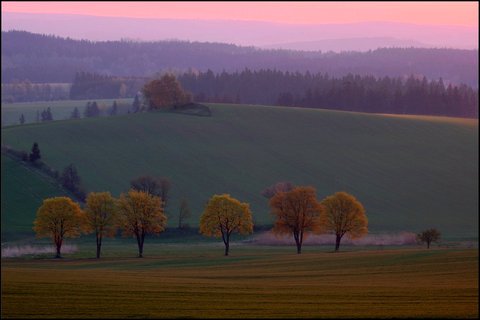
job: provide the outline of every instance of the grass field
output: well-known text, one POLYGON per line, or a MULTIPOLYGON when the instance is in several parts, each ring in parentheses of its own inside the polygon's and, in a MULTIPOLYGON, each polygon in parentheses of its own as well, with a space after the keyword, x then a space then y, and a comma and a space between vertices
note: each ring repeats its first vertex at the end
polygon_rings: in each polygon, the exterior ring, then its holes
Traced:
POLYGON ((65 191, 49 178, 39 174, 31 169, 26 167, 6 156, 2 155, 1 158, 2 174, 1 183, 1 221, 2 243, 5 238, 21 238, 25 236, 31 236, 34 216, 37 210, 45 198, 57 196, 69 195, 65 191))
MULTIPOLYGON (((172 180, 171 199, 168 209, 169 225, 175 227, 180 197, 187 197, 193 214, 189 224, 196 226, 204 204, 214 193, 228 193, 239 199, 250 203, 256 225, 271 224, 267 200, 259 194, 266 187, 278 181, 291 181, 296 184, 315 186, 320 199, 337 191, 344 190, 353 194, 365 205, 371 232, 410 231, 417 232, 425 228, 437 227, 445 237, 462 236, 478 237, 478 120, 431 117, 400 117, 306 109, 211 104, 213 117, 201 117, 159 112, 93 119, 71 120, 2 128, 2 142, 22 150, 30 150, 34 141, 38 141, 44 162, 59 170, 73 162, 89 191, 110 191, 116 196, 127 190, 131 179, 144 174, 167 176, 172 180)), ((22 223, 30 226, 35 212, 29 212, 22 223)))
POLYGON ((69 257, 59 260, 25 258, 21 259, 2 259, 2 318, 169 318, 182 317, 205 318, 390 318, 478 318, 478 250, 419 249, 373 250, 332 253, 330 247, 306 247, 301 255, 294 254, 294 247, 274 247, 243 245, 239 244, 233 246, 229 257, 222 256, 222 247, 213 244, 189 245, 162 245, 150 247, 146 258, 140 259, 128 255, 121 257, 108 255, 100 260, 69 257))
POLYGON ((41 112, 50 106, 54 121, 55 120, 60 120, 69 119, 74 108, 77 107, 82 117, 86 105, 88 101, 96 101, 99 107, 103 110, 110 110, 114 100, 117 101, 119 113, 127 113, 128 108, 132 106, 133 99, 129 98, 127 99, 103 99, 81 100, 67 100, 55 101, 35 102, 13 103, 2 103, 1 107, 2 127, 6 126, 19 124, 19 119, 22 113, 24 114, 26 123, 35 123, 37 111, 41 112))

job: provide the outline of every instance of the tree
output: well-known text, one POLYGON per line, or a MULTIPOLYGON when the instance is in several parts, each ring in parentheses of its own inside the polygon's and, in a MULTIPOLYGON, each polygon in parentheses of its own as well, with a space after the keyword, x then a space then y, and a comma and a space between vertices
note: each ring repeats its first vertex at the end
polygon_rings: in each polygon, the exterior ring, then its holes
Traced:
POLYGON ((320 227, 320 217, 325 208, 317 201, 315 188, 307 186, 298 186, 287 192, 278 192, 270 199, 269 204, 275 217, 275 221, 273 229, 274 233, 279 235, 286 234, 293 234, 297 249, 297 254, 301 254, 301 248, 307 231, 318 231, 320 227))
POLYGON ((96 117, 100 115, 100 109, 99 109, 96 101, 91 102, 87 102, 87 104, 84 111, 84 116, 87 117, 96 117))
POLYGON ((115 199, 111 196, 110 192, 100 192, 96 193, 90 192, 86 199, 86 204, 85 213, 87 230, 90 232, 95 232, 96 240, 96 258, 100 258, 101 247, 102 245, 102 240, 104 236, 110 237, 114 236, 117 228, 117 208, 115 199))
POLYGON ((53 119, 53 118, 50 107, 47 107, 49 108, 43 110, 41 114, 41 120, 42 122, 47 121, 52 121, 53 119))
POLYGON ((276 193, 281 192, 286 192, 290 191, 295 187, 292 183, 287 181, 288 182, 279 182, 273 185, 272 185, 265 189, 261 192, 262 196, 263 196, 269 199, 273 197, 276 193))
POLYGON ((73 111, 72 110, 71 119, 80 119, 80 113, 78 109, 78 107, 75 107, 73 111))
POLYGON ((434 228, 433 228, 420 232, 422 233, 417 234, 417 241, 420 243, 425 243, 427 244, 427 248, 429 249, 431 242, 437 242, 440 240, 440 236, 441 236, 440 232, 434 228))
POLYGON ((230 237, 234 232, 242 234, 249 234, 253 232, 252 214, 247 203, 243 203, 227 194, 220 195, 215 195, 210 198, 200 219, 200 232, 204 235, 208 236, 221 237, 225 245, 225 256, 228 256, 229 252, 229 247, 230 237))
POLYGON ((339 250, 341 239, 346 234, 352 239, 354 239, 362 237, 368 233, 368 222, 363 205, 352 195, 345 192, 338 192, 333 195, 326 197, 321 203, 326 207, 326 214, 321 216, 322 231, 333 232, 336 236, 335 252, 339 250))
POLYGON ((77 203, 67 197, 56 197, 54 198, 49 198, 44 200, 43 203, 38 210, 34 222, 34 230, 39 238, 44 237, 51 237, 56 247, 56 258, 61 258, 61 248, 64 238, 73 238, 79 236, 82 229, 82 223, 84 220, 84 214, 77 203))
POLYGON ((117 115, 118 112, 118 108, 117 103, 118 102, 114 101, 110 112, 110 115, 113 116, 117 115))
POLYGON ((37 141, 36 143, 35 141, 32 147, 31 152, 29 156, 29 158, 30 162, 34 163, 41 158, 40 151, 37 141))
POLYGON ((191 95, 185 92, 173 74, 166 74, 159 79, 152 80, 146 83, 142 89, 142 92, 151 109, 164 109, 185 104, 191 102, 191 95))
POLYGON ((61 177, 62 186, 71 191, 75 191, 79 188, 81 181, 80 176, 78 175, 76 167, 72 164, 71 164, 64 168, 61 177))
POLYGON ((181 201, 179 212, 178 228, 181 229, 185 228, 185 225, 184 220, 190 217, 191 216, 191 212, 189 207, 188 204, 187 200, 183 198, 181 201))
POLYGON ((165 230, 167 219, 163 212, 162 206, 160 198, 145 192, 131 189, 127 194, 121 194, 119 201, 119 223, 123 230, 123 235, 136 237, 139 253, 139 258, 143 257, 143 248, 146 235, 151 234, 158 234, 165 230))
POLYGON ((22 113, 19 119, 20 124, 23 125, 25 122, 25 117, 23 113, 22 113))
POLYGON ((132 105, 132 112, 135 113, 139 112, 141 105, 140 100, 138 94, 136 94, 132 105))
POLYGON ((165 209, 167 205, 167 202, 169 198, 169 192, 171 185, 170 180, 165 177, 155 177, 147 175, 144 175, 131 180, 130 184, 132 189, 146 192, 152 195, 160 197, 163 203, 163 208, 165 209))

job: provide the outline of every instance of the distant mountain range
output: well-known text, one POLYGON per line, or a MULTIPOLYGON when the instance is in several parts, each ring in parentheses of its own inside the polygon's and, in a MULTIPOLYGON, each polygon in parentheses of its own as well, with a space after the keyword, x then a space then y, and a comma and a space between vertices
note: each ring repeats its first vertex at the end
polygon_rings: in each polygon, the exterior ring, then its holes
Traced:
POLYGON ((58 14, 35 14, 2 12, 2 31, 21 30, 44 34, 49 34, 76 39, 85 39, 99 41, 129 39, 144 41, 173 40, 228 43, 237 45, 298 50, 345 51, 364 51, 381 47, 405 47, 478 49, 478 29, 473 27, 421 25, 389 22, 368 22, 344 24, 287 24, 256 21, 149 19, 58 14))

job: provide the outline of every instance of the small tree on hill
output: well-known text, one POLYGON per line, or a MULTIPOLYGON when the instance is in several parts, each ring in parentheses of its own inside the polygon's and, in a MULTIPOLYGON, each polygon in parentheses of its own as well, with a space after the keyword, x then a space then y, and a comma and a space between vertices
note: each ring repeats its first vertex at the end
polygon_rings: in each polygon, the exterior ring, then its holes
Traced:
POLYGON ((272 210, 272 213, 275 217, 275 221, 273 231, 276 234, 292 234, 294 238, 297 248, 297 254, 301 254, 301 248, 307 231, 317 231, 320 227, 320 216, 324 210, 323 206, 317 200, 314 187, 298 186, 287 192, 278 192, 271 198, 269 203, 272 210))
POLYGON ((41 158, 40 151, 37 141, 36 143, 35 141, 32 147, 31 152, 29 156, 29 158, 30 162, 34 163, 41 158))
POLYGON ((215 195, 209 200, 203 213, 200 219, 200 232, 207 236, 221 237, 225 245, 225 255, 228 256, 229 252, 229 245, 230 237, 234 232, 242 234, 249 234, 253 232, 252 214, 247 203, 243 203, 227 194, 220 195, 215 195))
POLYGON ((39 238, 44 237, 51 237, 56 247, 56 258, 61 258, 61 247, 65 238, 73 238, 79 236, 82 229, 82 224, 84 220, 84 214, 77 203, 67 197, 58 197, 54 198, 49 198, 44 200, 42 206, 38 209, 36 218, 34 222, 34 230, 39 238))
POLYGON ((420 243, 426 243, 427 245, 428 250, 432 242, 437 242, 440 240, 440 236, 441 236, 440 232, 434 228, 432 228, 427 230, 420 232, 422 233, 417 234, 417 241, 420 243))
POLYGON ((362 237, 368 233, 368 222, 363 205, 353 196, 345 192, 338 192, 333 195, 326 197, 321 203, 326 207, 326 214, 321 216, 322 231, 333 232, 336 236, 336 240, 335 251, 338 251, 342 237, 346 234, 352 239, 354 239, 362 237))
POLYGON ((132 189, 126 194, 121 194, 118 204, 119 204, 119 223, 123 231, 123 236, 132 236, 136 237, 139 253, 138 257, 143 257, 143 248, 146 235, 151 234, 158 234, 165 230, 167 219, 163 212, 160 198, 142 191, 137 191, 132 189))
POLYGON ((136 94, 134 98, 134 100, 132 104, 132 112, 135 113, 139 112, 140 110, 141 104, 138 94, 136 94))
POLYGON ((173 74, 166 74, 159 79, 152 80, 146 83, 142 89, 142 92, 148 104, 150 109, 164 109, 185 104, 191 102, 191 95, 185 92, 173 74))
POLYGON ((25 117, 23 113, 22 113, 19 119, 20 124, 23 125, 25 122, 25 117))
POLYGON ((290 191, 295 187, 292 183, 287 181, 288 182, 279 182, 273 185, 272 185, 265 189, 261 192, 262 196, 263 196, 269 199, 273 197, 276 193, 281 192, 286 192, 290 191))
POLYGON ((79 119, 80 117, 80 113, 78 109, 78 107, 75 107, 73 111, 72 110, 71 119, 79 119))
POLYGON ((118 108, 117 103, 118 102, 114 101, 110 112, 110 116, 114 116, 117 115, 118 111, 118 108))
POLYGON ((178 228, 181 229, 185 228, 185 223, 183 222, 191 216, 191 212, 186 199, 182 199, 181 202, 179 212, 178 228))

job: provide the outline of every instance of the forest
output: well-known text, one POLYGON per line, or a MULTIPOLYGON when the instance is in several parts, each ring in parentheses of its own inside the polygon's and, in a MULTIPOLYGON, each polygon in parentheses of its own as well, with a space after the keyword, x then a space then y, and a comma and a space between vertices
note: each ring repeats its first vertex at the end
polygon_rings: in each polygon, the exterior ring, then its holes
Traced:
POLYGON ((71 83, 77 72, 94 72, 111 76, 121 76, 152 77, 155 73, 168 71, 178 73, 212 70, 216 73, 227 72, 239 72, 247 68, 251 70, 270 69, 281 71, 321 73, 340 78, 350 73, 362 76, 370 75, 375 77, 424 76, 430 80, 438 80, 441 76, 446 84, 464 84, 478 88, 478 50, 465 50, 442 48, 383 48, 366 52, 343 52, 339 53, 314 51, 269 50, 218 43, 175 41, 138 42, 132 41, 101 41, 97 42, 30 33, 23 31, 2 32, 1 42, 2 62, 2 83, 28 80, 34 83, 71 83))

